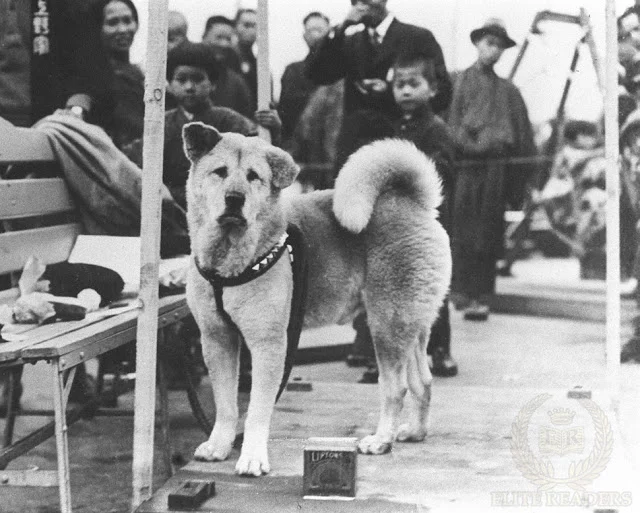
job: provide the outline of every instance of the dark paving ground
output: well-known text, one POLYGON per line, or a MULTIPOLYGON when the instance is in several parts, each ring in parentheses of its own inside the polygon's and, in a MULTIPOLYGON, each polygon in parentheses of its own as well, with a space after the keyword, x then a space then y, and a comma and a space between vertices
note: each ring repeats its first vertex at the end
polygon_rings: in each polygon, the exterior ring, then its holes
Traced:
MULTIPOLYGON (((356 383, 362 370, 349 368, 341 362, 298 366, 292 373, 314 383, 314 392, 286 392, 278 406, 273 421, 271 452, 273 489, 261 495, 251 479, 228 485, 227 491, 239 486, 243 491, 242 500, 222 494, 211 510, 220 511, 484 511, 491 490, 533 490, 532 486, 517 472, 507 449, 512 421, 520 408, 542 390, 564 391, 578 385, 595 390, 604 388, 604 353, 605 327, 602 323, 493 314, 487 323, 464 322, 460 313, 453 314, 454 354, 460 365, 460 374, 454 378, 435 378, 430 437, 425 444, 400 447, 385 459, 361 458, 362 481, 359 485, 359 499, 351 503, 302 503, 298 494, 303 442, 309 436, 361 436, 374 428, 377 414, 377 387, 356 383)), ((132 419, 103 417, 78 422, 69 428, 73 506, 75 512, 97 513, 128 512, 131 493, 132 419)), ((640 470, 638 417, 640 365, 622 365, 623 390, 619 433, 616 429, 616 455, 626 452, 629 460, 640 470)), ((192 417, 183 392, 170 393, 174 459, 187 462, 204 436, 192 417)), ((17 488, 0 488, 0 513, 53 513, 59 511, 57 489, 17 488)), ((31 366, 26 369, 24 406, 44 407, 49 397, 44 366, 31 366)), ((19 470, 35 466, 55 470, 55 445, 52 439, 10 465, 19 470)), ((344 343, 352 336, 348 327, 306 333, 304 344, 344 343)), ((609 473, 601 476, 604 489, 622 490, 632 472, 626 467, 611 463, 609 473)), ((160 450, 156 451, 155 487, 159 488, 166 480, 160 450)), ((43 420, 22 418, 18 422, 18 435, 43 420)), ((237 457, 219 466, 221 483, 237 457)), ((132 392, 121 398, 120 406, 132 406, 132 392)))

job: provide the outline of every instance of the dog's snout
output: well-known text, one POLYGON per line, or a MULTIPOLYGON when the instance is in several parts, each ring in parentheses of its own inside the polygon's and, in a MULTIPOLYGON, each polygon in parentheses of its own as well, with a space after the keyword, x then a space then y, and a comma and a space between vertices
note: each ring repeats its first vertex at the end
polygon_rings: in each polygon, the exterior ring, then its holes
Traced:
POLYGON ((227 209, 232 210, 240 210, 244 206, 245 200, 245 194, 238 192, 231 192, 226 194, 225 198, 225 202, 227 209))

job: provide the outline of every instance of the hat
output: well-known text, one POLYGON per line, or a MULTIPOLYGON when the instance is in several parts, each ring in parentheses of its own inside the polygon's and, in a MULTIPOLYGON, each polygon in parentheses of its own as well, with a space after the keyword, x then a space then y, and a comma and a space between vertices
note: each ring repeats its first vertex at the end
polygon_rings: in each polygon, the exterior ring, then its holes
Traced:
POLYGON ((511 39, 508 35, 503 21, 497 18, 490 18, 485 22, 483 26, 472 31, 470 35, 471 40, 474 45, 483 37, 488 34, 496 36, 502 39, 504 43, 503 48, 507 49, 516 45, 515 41, 511 39))

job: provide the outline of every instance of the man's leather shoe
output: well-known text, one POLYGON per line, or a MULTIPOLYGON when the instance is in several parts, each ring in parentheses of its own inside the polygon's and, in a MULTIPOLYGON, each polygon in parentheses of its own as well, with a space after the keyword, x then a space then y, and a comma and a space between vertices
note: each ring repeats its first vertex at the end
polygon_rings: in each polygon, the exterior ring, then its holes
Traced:
POLYGON ((474 299, 469 306, 464 310, 464 314, 463 316, 465 320, 480 321, 487 321, 489 314, 489 309, 488 305, 479 302, 474 299))
POLYGON ((358 381, 358 383, 363 384, 378 384, 379 372, 377 366, 371 366, 364 372, 362 376, 358 381))
POLYGON ((458 365, 449 354, 445 353, 443 349, 437 348, 432 355, 432 364, 431 371, 434 376, 443 377, 452 377, 457 375, 458 371, 458 365))

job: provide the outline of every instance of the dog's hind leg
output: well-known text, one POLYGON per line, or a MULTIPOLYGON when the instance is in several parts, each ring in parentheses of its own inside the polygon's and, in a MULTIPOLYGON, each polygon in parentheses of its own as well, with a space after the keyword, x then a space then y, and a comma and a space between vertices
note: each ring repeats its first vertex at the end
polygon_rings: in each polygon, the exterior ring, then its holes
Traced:
POLYGON ((412 345, 405 342, 399 332, 401 330, 394 330, 390 324, 385 328, 376 327, 370 315, 370 325, 374 341, 379 371, 379 391, 381 398, 381 410, 378 425, 375 434, 363 438, 358 444, 359 452, 366 454, 383 454, 390 451, 395 440, 398 427, 398 422, 407 390, 407 365, 408 361, 407 348, 412 345))
POLYGON ((202 461, 221 461, 226 459, 230 454, 236 434, 238 418, 237 390, 238 384, 239 352, 240 345, 237 334, 222 325, 212 326, 201 325, 203 356, 208 369, 216 407, 216 418, 213 430, 208 440, 200 445, 194 453, 194 459, 202 461))
POLYGON ((410 392, 409 415, 409 422, 400 426, 398 431, 397 440, 401 442, 422 442, 427 435, 429 406, 430 405, 432 376, 428 364, 428 358, 426 352, 426 335, 424 331, 420 338, 420 343, 414 348, 413 353, 409 357, 407 368, 407 379, 410 392))

